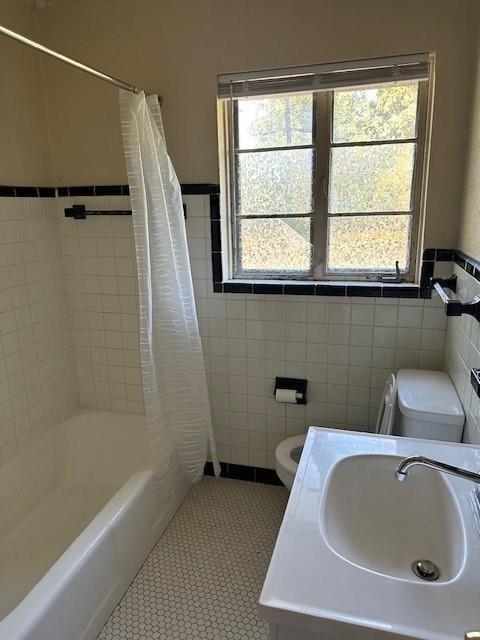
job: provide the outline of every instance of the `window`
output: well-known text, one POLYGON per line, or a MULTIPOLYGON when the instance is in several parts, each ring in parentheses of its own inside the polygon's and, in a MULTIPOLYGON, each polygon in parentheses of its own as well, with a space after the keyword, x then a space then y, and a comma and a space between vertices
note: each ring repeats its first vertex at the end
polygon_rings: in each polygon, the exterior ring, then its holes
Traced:
POLYGON ((415 281, 425 194, 426 135, 428 129, 429 79, 432 73, 433 60, 430 54, 389 59, 219 76, 219 122, 223 201, 230 251, 229 274, 234 278, 380 280, 400 276, 405 281, 415 281))

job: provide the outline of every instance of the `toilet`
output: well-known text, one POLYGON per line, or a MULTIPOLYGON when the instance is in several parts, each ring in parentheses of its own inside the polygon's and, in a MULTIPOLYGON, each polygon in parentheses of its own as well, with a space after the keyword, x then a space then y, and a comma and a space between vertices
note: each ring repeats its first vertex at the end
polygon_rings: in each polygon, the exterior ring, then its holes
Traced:
MULTIPOLYGON (((446 373, 437 371, 403 369, 398 371, 396 378, 393 374, 388 375, 379 409, 375 432, 382 435, 390 435, 455 442, 461 442, 465 417, 462 405, 451 380, 446 373)), ((276 474, 289 491, 292 487, 304 445, 306 434, 291 436, 280 443, 276 449, 276 474)))

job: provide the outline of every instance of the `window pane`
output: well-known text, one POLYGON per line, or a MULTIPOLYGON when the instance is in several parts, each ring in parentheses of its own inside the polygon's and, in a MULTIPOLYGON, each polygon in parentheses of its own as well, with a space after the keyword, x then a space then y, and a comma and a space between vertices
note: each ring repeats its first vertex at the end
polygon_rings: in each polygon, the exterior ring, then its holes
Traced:
POLYGON ((285 272, 310 272, 312 251, 310 239, 311 218, 275 218, 273 219, 257 219, 249 220, 243 219, 238 222, 238 237, 239 265, 240 271, 285 272))
POLYGON ((332 148, 331 153, 329 200, 329 213, 410 211, 415 148, 415 143, 400 143, 399 144, 332 148))
POLYGON ((354 216, 330 218, 328 232, 328 252, 327 263, 329 271, 388 271, 395 272, 395 261, 398 260, 400 269, 406 271, 409 255, 411 222, 412 217, 408 215, 389 216, 378 215, 374 216, 354 216))
POLYGON ((385 87, 339 91, 334 91, 333 143, 340 143, 365 141, 390 140, 412 138, 416 137, 416 122, 418 87, 418 81, 411 84, 385 87))
POLYGON ((237 154, 237 213, 242 215, 261 214, 312 213, 313 150, 309 149, 260 152, 237 154))
POLYGON ((237 103, 238 125, 238 148, 243 149, 283 146, 312 144, 313 98, 312 94, 305 95, 288 95, 257 99, 239 99, 237 103))

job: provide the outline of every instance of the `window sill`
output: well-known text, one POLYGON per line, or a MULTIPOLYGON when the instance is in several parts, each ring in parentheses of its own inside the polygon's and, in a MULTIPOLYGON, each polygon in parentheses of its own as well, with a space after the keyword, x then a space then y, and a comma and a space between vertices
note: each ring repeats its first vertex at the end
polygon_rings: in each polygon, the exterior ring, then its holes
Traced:
POLYGON ((403 298, 430 298, 431 294, 430 289, 422 288, 418 285, 410 283, 374 283, 355 282, 347 281, 343 282, 309 281, 294 281, 290 280, 284 281, 237 279, 214 283, 214 292, 273 295, 296 295, 319 296, 360 297, 403 298))

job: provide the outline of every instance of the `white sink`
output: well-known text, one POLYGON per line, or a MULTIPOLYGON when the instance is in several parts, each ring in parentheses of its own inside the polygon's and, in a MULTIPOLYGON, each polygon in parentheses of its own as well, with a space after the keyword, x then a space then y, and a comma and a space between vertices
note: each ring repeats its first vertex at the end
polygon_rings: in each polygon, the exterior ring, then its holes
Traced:
POLYGON ((394 478, 394 471, 402 458, 390 456, 366 454, 343 458, 333 467, 326 484, 320 522, 322 535, 333 550, 345 559, 361 567, 390 576, 415 581, 421 579, 412 572, 412 562, 420 560, 430 560, 440 569, 440 581, 452 580, 460 572, 465 559, 465 550, 462 520, 457 501, 444 475, 428 469, 418 467, 410 472, 408 481, 400 482, 394 478))
POLYGON ((480 521, 473 494, 475 486, 468 481, 416 466, 410 469, 407 480, 400 482, 394 478, 394 471, 401 458, 421 455, 479 472, 480 468, 480 448, 460 444, 364 434, 312 427, 309 431, 300 463, 259 602, 260 614, 271 624, 272 636, 280 640, 347 640, 395 640, 410 638, 421 640, 461 640, 467 631, 480 630, 480 521), (412 562, 426 559, 439 567, 440 575, 436 581, 427 582, 412 572, 412 562))

